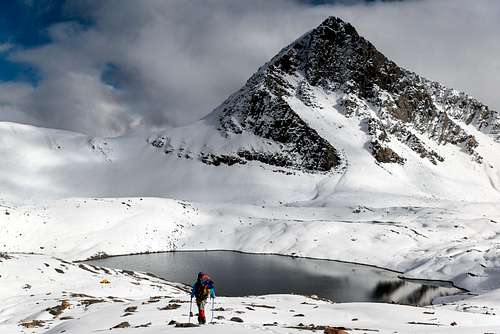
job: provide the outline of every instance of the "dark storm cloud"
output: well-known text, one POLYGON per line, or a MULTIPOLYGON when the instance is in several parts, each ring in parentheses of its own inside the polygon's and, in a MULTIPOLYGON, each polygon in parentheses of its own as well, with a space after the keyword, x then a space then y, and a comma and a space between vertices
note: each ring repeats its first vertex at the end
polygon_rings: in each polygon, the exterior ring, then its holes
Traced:
POLYGON ((283 47, 330 15, 339 16, 351 22, 384 53, 406 67, 448 85, 468 91, 495 107, 500 105, 498 73, 500 69, 496 55, 500 50, 497 37, 500 33, 500 2, 492 0, 424 0, 387 2, 375 1, 368 3, 348 0, 320 5, 307 1, 278 0, 272 1, 147 1, 109 0, 69 2, 65 10, 73 18, 77 12, 82 20, 52 24, 47 30, 50 43, 34 48, 11 52, 9 59, 28 64, 38 70, 41 81, 34 87, 24 83, 0 84, 0 119, 17 120, 45 126, 69 129, 97 135, 117 135, 136 127, 152 127, 187 123, 205 115, 241 86, 253 72, 283 47))

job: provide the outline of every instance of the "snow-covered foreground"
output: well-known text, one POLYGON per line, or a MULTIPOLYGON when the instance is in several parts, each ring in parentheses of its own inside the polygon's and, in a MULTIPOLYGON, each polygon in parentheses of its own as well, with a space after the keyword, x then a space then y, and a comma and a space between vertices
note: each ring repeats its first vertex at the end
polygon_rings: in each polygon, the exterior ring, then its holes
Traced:
POLYGON ((0 260, 0 333, 70 333, 75 334, 108 331, 119 333, 159 333, 170 332, 197 333, 201 331, 205 333, 295 333, 314 328, 319 332, 324 331, 322 326, 345 327, 349 333, 496 333, 500 327, 500 319, 496 316, 448 310, 450 306, 414 307, 386 304, 364 303, 351 303, 337 304, 302 296, 284 295, 232 298, 216 298, 214 323, 200 328, 177 328, 174 322, 185 323, 189 320, 189 295, 184 291, 185 287, 156 278, 143 273, 117 271, 80 264, 72 264, 49 256, 17 254, 3 254, 0 260), (235 322, 233 318, 239 318, 244 322, 235 322))
MULTIPOLYGON (((231 205, 202 204, 155 198, 124 198, 120 199, 66 199, 33 206, 3 205, 0 217, 0 251, 44 253, 70 260, 79 260, 103 253, 112 255, 144 252, 197 249, 229 249, 260 253, 276 253, 360 262, 398 270, 411 277, 453 280, 457 285, 478 293, 477 297, 450 302, 431 310, 409 307, 365 303, 335 304, 309 300, 298 296, 270 296, 250 298, 220 298, 221 306, 234 310, 217 313, 227 318, 207 327, 215 333, 244 333, 253 331, 294 332, 286 326, 309 324, 378 329, 382 332, 415 333, 443 332, 494 333, 500 326, 500 321, 494 314, 500 314, 499 248, 500 216, 496 205, 436 202, 425 207, 376 207, 333 205, 326 207, 231 205), (276 309, 257 308, 253 311, 246 309, 245 303, 272 304, 276 309), (241 325, 228 321, 239 310, 247 312, 239 315, 246 321, 241 325), (289 308, 307 316, 295 318, 289 308), (433 323, 435 325, 416 325, 411 322, 433 323), (303 301, 320 306, 316 310, 303 301), (279 326, 262 326, 277 321, 279 326), (450 326, 455 321, 459 326, 450 326)), ((20 331, 19 320, 52 319, 44 310, 67 299, 73 307, 64 312, 80 320, 54 320, 44 325, 54 329, 46 333, 59 333, 64 329, 71 333, 85 333, 110 328, 127 320, 131 326, 153 323, 141 331, 177 330, 167 324, 169 320, 186 321, 186 304, 181 302, 178 310, 158 310, 158 306, 178 297, 171 286, 125 276, 112 272, 116 277, 101 271, 95 274, 44 256, 14 255, 21 259, 3 261, 2 275, 1 290, 3 303, 1 324, 20 331), (77 306, 85 297, 71 297, 70 292, 87 294, 94 297, 112 296, 124 299, 125 303, 117 303, 111 298, 104 298, 105 302, 87 307, 77 306), (171 296, 151 305, 142 303, 150 297, 164 294, 171 296), (125 307, 137 305, 142 310, 122 319, 125 307), (55 267, 75 275, 65 276, 56 272, 55 267), (98 284, 103 277, 113 282, 108 285, 98 284), (136 279, 137 286, 126 283, 127 279, 136 279), (34 311, 32 305, 39 302, 40 308, 34 311), (24 290, 25 283, 33 287, 24 290)), ((183 328, 178 330, 197 331, 183 328)))

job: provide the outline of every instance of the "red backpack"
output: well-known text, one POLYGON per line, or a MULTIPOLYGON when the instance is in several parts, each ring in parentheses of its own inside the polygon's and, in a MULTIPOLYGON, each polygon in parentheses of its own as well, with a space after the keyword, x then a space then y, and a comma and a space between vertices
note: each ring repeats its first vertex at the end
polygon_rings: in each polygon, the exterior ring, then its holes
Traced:
POLYGON ((208 275, 205 274, 199 278, 195 285, 195 295, 197 299, 202 300, 206 299, 208 298, 210 294, 210 289, 214 288, 214 284, 213 282, 208 275))

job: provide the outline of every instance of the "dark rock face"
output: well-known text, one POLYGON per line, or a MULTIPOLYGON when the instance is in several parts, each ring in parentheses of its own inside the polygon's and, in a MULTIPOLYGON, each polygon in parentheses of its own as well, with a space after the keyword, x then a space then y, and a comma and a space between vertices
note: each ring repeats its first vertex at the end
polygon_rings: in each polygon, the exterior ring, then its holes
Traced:
POLYGON ((200 155, 200 161, 206 164, 211 165, 218 166, 222 164, 226 165, 231 166, 235 164, 244 164, 247 162, 246 161, 236 156, 228 155, 215 155, 211 153, 206 154, 202 152, 200 155))
MULTIPOLYGON (((340 159, 334 147, 321 137, 294 112, 281 96, 276 96, 264 88, 256 85, 245 94, 232 97, 222 106, 220 120, 220 130, 227 136, 234 134, 239 134, 246 131, 263 138, 268 139, 280 144, 283 149, 281 153, 273 153, 258 151, 240 150, 237 155, 248 160, 256 160, 271 165, 304 169, 310 171, 327 171, 338 165, 340 159)), ((265 85, 271 85, 272 89, 282 94, 284 90, 282 84, 269 79, 265 85)))
POLYGON ((373 45, 358 34, 352 25, 334 17, 329 17, 321 25, 294 43, 281 58, 292 65, 283 66, 283 60, 273 59, 277 68, 291 75, 293 70, 302 72, 309 83, 314 86, 321 86, 330 90, 341 89, 356 93, 365 98, 377 96, 373 89, 377 86, 386 90, 402 76, 402 70, 394 63, 388 60, 384 55, 377 51, 373 45))
POLYGON ((395 163, 404 164, 405 159, 400 157, 400 156, 391 149, 390 148, 381 146, 379 142, 373 142, 371 147, 372 149, 372 153, 376 160, 381 163, 395 163))

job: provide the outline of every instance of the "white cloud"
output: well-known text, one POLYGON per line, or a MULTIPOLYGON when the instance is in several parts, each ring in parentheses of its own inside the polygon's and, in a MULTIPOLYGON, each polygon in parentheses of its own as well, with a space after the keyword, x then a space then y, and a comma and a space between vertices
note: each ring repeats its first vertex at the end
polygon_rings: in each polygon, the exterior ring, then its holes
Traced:
POLYGON ((0 83, 0 110, 1 120, 31 124, 35 123, 38 121, 29 115, 30 114, 24 112, 23 104, 33 92, 33 88, 28 84, 8 82, 9 83, 0 83))
POLYGON ((408 68, 443 83, 469 92, 495 107, 500 107, 500 95, 495 90, 499 85, 499 50, 500 23, 497 19, 500 9, 500 2, 492 0, 424 0, 358 5, 312 6, 284 0, 243 2, 237 1, 188 1, 144 1, 111 0, 105 1, 74 2, 69 9, 89 16, 96 24, 89 29, 73 23, 58 24, 50 29, 51 44, 34 49, 15 52, 14 59, 28 63, 40 70, 42 81, 33 91, 22 99, 22 111, 35 118, 38 125, 64 128, 99 135, 119 135, 138 122, 147 127, 190 122, 205 115, 241 86, 253 72, 283 47, 330 15, 339 16, 351 22, 386 55, 408 68))
POLYGON ((9 43, 0 43, 0 54, 5 53, 9 51, 13 48, 13 45, 9 43))

